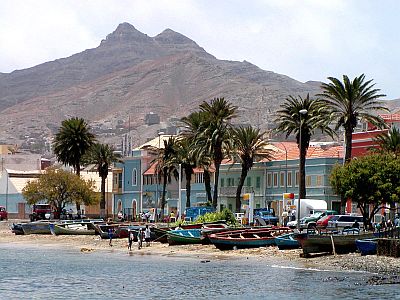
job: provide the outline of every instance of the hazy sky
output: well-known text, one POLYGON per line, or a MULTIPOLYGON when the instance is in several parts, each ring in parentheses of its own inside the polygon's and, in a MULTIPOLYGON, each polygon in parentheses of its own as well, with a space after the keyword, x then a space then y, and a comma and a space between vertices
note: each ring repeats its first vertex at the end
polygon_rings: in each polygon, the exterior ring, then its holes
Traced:
POLYGON ((220 59, 248 61, 264 69, 287 75, 302 82, 313 80, 325 81, 328 76, 341 77, 344 73, 352 77, 365 73, 367 79, 373 79, 376 84, 389 99, 400 98, 400 64, 399 60, 400 26, 400 1, 352 0, 231 0, 139 0, 0 0, 0 72, 7 73, 17 69, 27 68, 54 59, 68 56, 96 46, 122 22, 129 22, 146 35, 155 36, 166 28, 170 28, 185 35, 195 41, 208 52, 220 59))

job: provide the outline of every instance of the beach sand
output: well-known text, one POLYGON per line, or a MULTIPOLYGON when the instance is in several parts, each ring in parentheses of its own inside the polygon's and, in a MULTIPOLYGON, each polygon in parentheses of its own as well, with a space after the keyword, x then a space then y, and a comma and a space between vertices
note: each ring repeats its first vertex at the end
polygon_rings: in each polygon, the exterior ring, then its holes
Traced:
MULTIPOLYGON (((358 253, 353 253, 342 255, 328 255, 305 258, 300 257, 302 249, 286 250, 280 250, 276 247, 266 247, 251 249, 221 251, 217 249, 212 245, 190 245, 172 246, 155 242, 149 247, 144 247, 139 250, 135 242, 132 246, 131 255, 156 255, 178 257, 189 257, 198 258, 203 260, 218 259, 244 259, 249 258, 274 260, 276 262, 288 265, 291 263, 301 264, 310 268, 334 270, 345 270, 364 271, 374 273, 380 276, 379 280, 399 281, 399 279, 394 280, 393 277, 400 275, 400 259, 374 255, 362 256, 358 253)), ((109 245, 109 241, 98 236, 72 236, 62 235, 58 236, 48 235, 14 235, 11 231, 9 226, 13 221, 2 221, 0 224, 0 244, 4 243, 18 245, 72 249, 82 252, 89 253, 95 251, 120 251, 124 253, 128 252, 128 243, 127 239, 113 239, 111 248, 109 245)))

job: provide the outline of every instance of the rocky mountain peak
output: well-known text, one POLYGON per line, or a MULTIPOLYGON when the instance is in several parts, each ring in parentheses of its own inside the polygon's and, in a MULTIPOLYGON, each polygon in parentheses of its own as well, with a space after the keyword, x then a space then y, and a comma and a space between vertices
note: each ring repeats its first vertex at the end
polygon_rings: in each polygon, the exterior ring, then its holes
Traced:
POLYGON ((182 34, 181 34, 170 29, 165 29, 164 31, 157 35, 154 39, 158 42, 162 44, 189 44, 194 46, 198 46, 195 42, 182 34))
POLYGON ((127 43, 138 42, 151 42, 152 40, 150 37, 136 29, 133 25, 130 24, 125 22, 118 25, 118 26, 111 34, 107 35, 106 39, 102 41, 101 45, 107 44, 120 43, 129 42, 127 43))

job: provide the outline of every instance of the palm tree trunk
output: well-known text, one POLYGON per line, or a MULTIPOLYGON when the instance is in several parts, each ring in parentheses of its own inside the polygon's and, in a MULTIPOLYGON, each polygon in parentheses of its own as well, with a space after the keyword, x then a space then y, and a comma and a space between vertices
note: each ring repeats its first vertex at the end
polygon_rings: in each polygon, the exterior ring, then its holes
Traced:
MULTIPOLYGON (((76 175, 79 177, 80 177, 80 163, 78 162, 75 166, 76 175)), ((77 214, 80 215, 81 210, 80 205, 81 204, 77 202, 76 204, 77 214)))
POLYGON ((185 166, 185 170, 186 186, 186 208, 190 207, 190 203, 191 189, 191 177, 193 170, 190 166, 185 166))
POLYGON ((220 162, 215 161, 215 177, 214 188, 214 192, 212 204, 214 208, 217 208, 218 194, 218 184, 219 178, 220 162))
POLYGON ((345 152, 344 163, 346 163, 350 162, 352 155, 352 132, 351 128, 345 128, 345 152))
POLYGON ((164 210, 166 202, 165 199, 165 194, 167 182, 167 174, 165 170, 163 173, 163 186, 161 198, 161 219, 163 219, 164 215, 164 210))
POLYGON ((211 184, 211 176, 209 171, 208 170, 204 170, 204 181, 207 198, 207 201, 210 203, 212 203, 211 184))
POLYGON ((105 187, 106 179, 103 175, 101 178, 101 193, 100 210, 100 218, 104 218, 105 216, 105 205, 106 207, 105 198, 105 187))
POLYGON ((248 170, 242 166, 242 169, 240 178, 236 193, 236 212, 238 212, 239 213, 241 209, 241 194, 244 183, 247 176, 248 170))

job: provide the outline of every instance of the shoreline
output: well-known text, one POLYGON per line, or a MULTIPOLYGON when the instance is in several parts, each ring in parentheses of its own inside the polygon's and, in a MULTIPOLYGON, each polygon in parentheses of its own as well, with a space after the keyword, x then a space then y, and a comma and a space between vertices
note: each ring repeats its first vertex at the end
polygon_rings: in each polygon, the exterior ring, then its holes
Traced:
POLYGON ((276 246, 268 247, 222 251, 219 250, 212 245, 189 245, 171 246, 157 242, 152 242, 150 247, 145 246, 139 250, 137 248, 137 243, 133 243, 131 252, 127 250, 128 243, 127 239, 113 239, 111 248, 108 239, 102 239, 98 236, 92 235, 62 235, 58 236, 48 235, 14 235, 9 228, 10 221, 2 221, 0 224, 0 244, 42 247, 58 249, 62 248, 75 249, 79 252, 87 253, 96 252, 110 251, 123 253, 131 255, 157 255, 165 257, 173 257, 177 258, 181 257, 201 259, 205 262, 214 259, 224 260, 235 259, 249 259, 249 258, 268 261, 290 267, 292 265, 302 265, 307 268, 313 268, 321 270, 344 271, 358 271, 365 272, 378 277, 377 281, 385 281, 381 283, 400 283, 400 259, 391 257, 372 255, 366 256, 362 256, 358 253, 353 253, 341 255, 331 255, 315 256, 308 258, 300 257, 301 249, 287 250, 279 250, 276 246))

